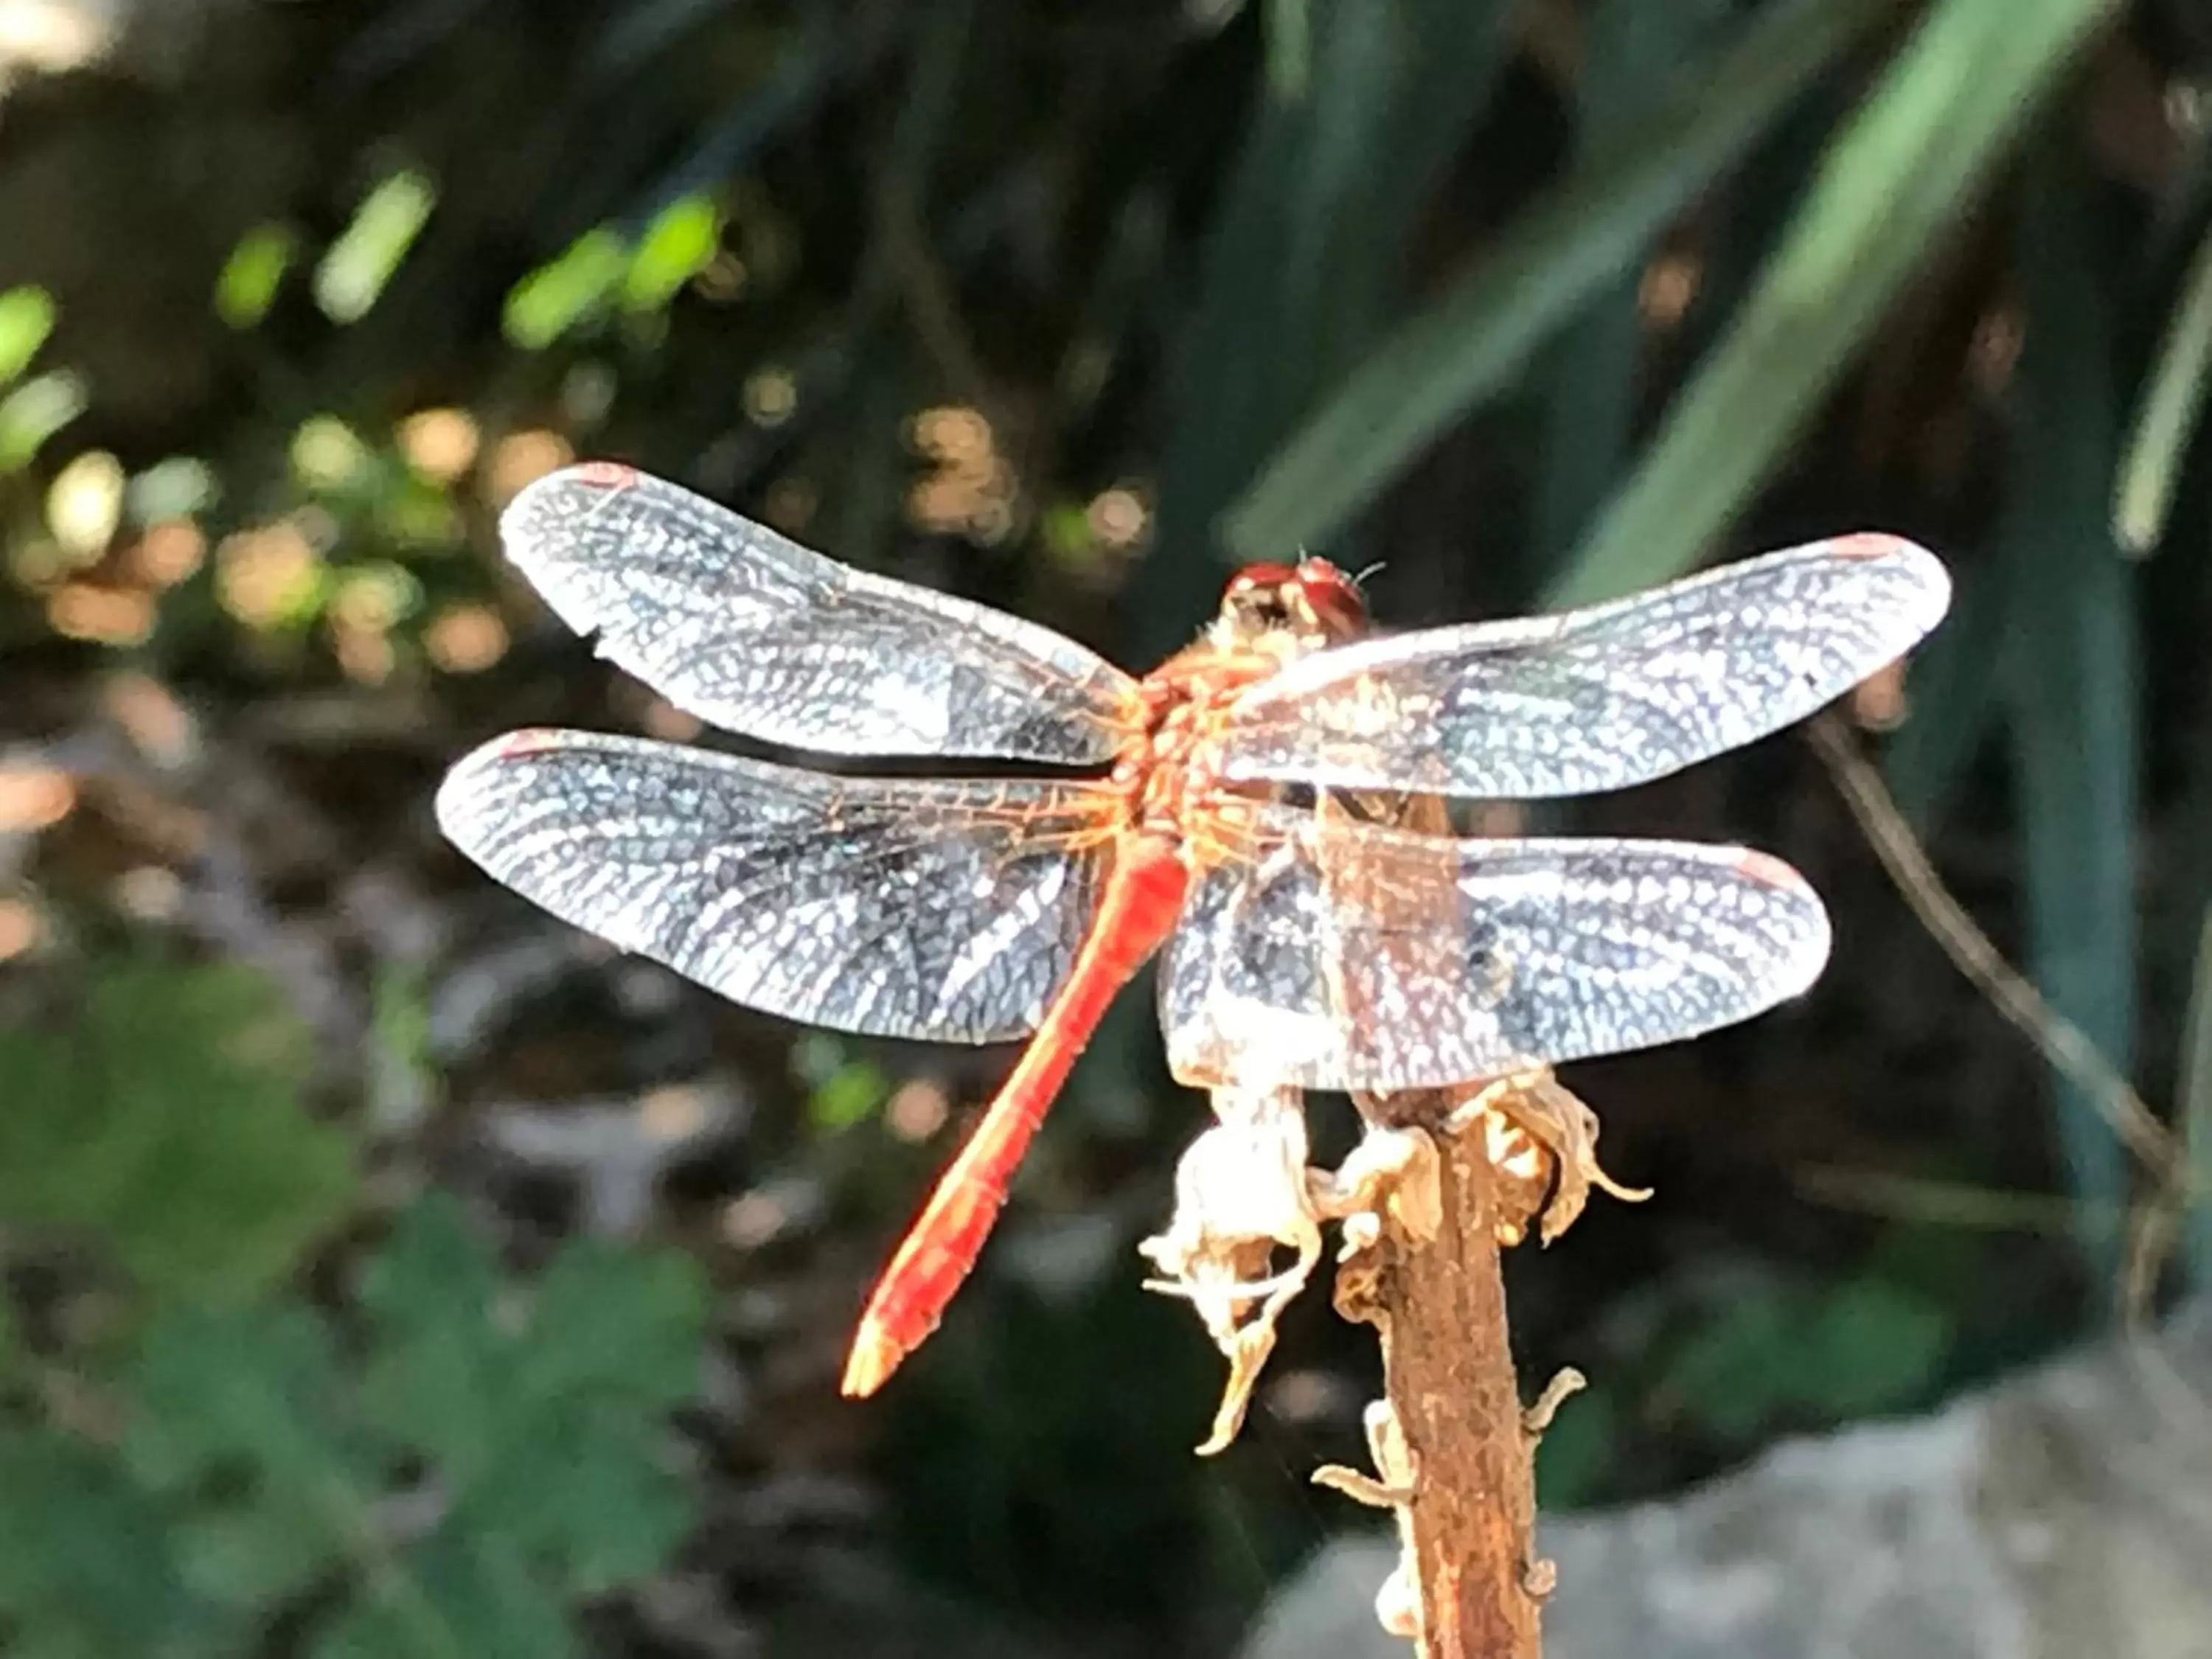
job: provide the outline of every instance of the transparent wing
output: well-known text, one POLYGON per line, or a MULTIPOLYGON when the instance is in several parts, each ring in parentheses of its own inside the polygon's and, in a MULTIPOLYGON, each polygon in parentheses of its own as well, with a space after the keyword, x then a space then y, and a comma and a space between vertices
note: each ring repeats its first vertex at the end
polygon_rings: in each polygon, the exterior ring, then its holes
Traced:
POLYGON ((1745 1019, 1808 988, 1826 961, 1831 933, 1820 901, 1787 865, 1743 848, 1641 841, 1452 840, 1369 825, 1333 826, 1310 813, 1265 807, 1253 858, 1213 869, 1190 897, 1160 977, 1161 1012, 1172 1071, 1185 1083, 1366 1090, 1448 1086, 1532 1066, 1670 1042, 1745 1019))
POLYGON ((1467 797, 1546 797, 1592 793, 1650 781, 1769 733, 1808 715, 1911 647, 1938 622, 1948 605, 1948 575, 1933 555, 1895 538, 1862 534, 1796 548, 1711 571, 1638 596, 1554 617, 1452 627, 1352 644, 1313 654, 1246 691, 1230 708, 1224 732, 1226 776, 1350 788, 1395 788, 1467 797))
POLYGON ((665 965, 738 1002, 797 1020, 862 1034, 982 1043, 1030 1031, 1068 969, 1097 904, 1100 861, 1074 843, 1093 846, 1101 799, 1092 787, 1073 781, 884 781, 839 778, 690 748, 570 731, 517 732, 477 750, 449 772, 437 795, 438 820, 449 839, 495 877, 562 919, 665 965))
POLYGON ((965 600, 845 567, 675 485, 607 463, 558 471, 523 489, 501 516, 501 534, 510 557, 573 629, 597 635, 599 652, 702 720, 778 744, 833 753, 1007 757, 1084 764, 1110 759, 1134 714, 1134 683, 1099 657, 1051 631, 965 600))

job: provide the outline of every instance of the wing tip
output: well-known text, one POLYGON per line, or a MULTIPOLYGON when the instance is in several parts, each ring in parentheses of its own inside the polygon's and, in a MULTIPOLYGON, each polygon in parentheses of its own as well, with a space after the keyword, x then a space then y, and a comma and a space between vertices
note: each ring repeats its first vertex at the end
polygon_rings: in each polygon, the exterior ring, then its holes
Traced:
POLYGON ((499 763, 566 746, 568 734, 554 728, 523 728, 507 732, 484 742, 454 763, 442 779, 434 798, 434 813, 441 832, 464 851, 470 849, 478 792, 487 773, 499 763))
POLYGON ((511 560, 527 568, 563 521, 598 510, 614 495, 652 483, 650 476, 627 464, 595 459, 556 468, 529 482, 511 498, 499 517, 500 538, 511 560))
POLYGON ((1817 897, 1808 881, 1792 866, 1778 856, 1753 848, 1737 848, 1731 849, 1735 870, 1759 885, 1804 897, 1817 897))
POLYGON ((1796 924, 1776 981, 1779 1001, 1790 1000, 1808 991, 1824 971, 1832 947, 1832 927, 1827 911, 1816 890, 1796 868, 1780 858, 1754 848, 1733 848, 1735 872, 1753 884, 1791 903, 1796 924))
POLYGON ((1834 556, 1848 561, 1878 563, 1896 572, 1908 582, 1907 600, 1901 614, 1911 633, 1906 647, 1930 633, 1948 611, 1953 592, 1952 578, 1944 562, 1927 548, 1905 538, 1883 532, 1863 531, 1838 537, 1827 544, 1834 556))

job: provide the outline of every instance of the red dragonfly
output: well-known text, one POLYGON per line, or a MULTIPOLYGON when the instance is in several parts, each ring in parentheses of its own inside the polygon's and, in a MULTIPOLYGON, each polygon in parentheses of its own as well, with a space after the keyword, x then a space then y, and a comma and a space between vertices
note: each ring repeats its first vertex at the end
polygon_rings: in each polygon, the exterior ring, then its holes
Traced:
POLYGON ((436 799, 445 834, 491 874, 554 914, 750 1006, 852 1034, 1029 1046, 878 1283, 857 1331, 842 1387, 867 1395, 929 1334, 972 1265, 1042 1115, 1116 991, 1165 943, 1158 997, 1171 1071, 1182 1082, 1381 1091, 1459 1085, 1552 1063, 1667 1042, 1742 1020, 1806 989, 1826 963, 1830 928, 1817 896, 1782 861, 1744 848, 1634 840, 1449 840, 1322 809, 1369 792, 1530 799, 1606 791, 1659 777, 1802 719, 1914 645, 1947 609, 1948 577, 1933 556, 1904 540, 1866 533, 1788 550, 1579 612, 1372 638, 1358 585, 1324 560, 1250 566, 1230 581, 1218 617, 1197 641, 1139 680, 1058 634, 971 602, 838 564, 687 491, 617 465, 593 463, 558 471, 522 491, 501 519, 507 552, 566 622, 684 711, 769 743, 830 755, 1008 758, 1089 770, 1089 775, 870 780, 620 736, 538 729, 499 737, 456 765, 436 799))

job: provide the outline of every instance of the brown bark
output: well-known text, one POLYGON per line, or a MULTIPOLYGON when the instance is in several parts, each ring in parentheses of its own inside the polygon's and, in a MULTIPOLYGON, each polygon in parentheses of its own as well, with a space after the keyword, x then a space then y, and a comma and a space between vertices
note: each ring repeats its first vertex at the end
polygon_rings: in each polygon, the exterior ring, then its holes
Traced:
POLYGON ((1417 1636, 1421 1659, 1538 1659, 1545 1571, 1534 1555, 1533 1435, 1524 1418, 1511 1354, 1498 1241, 1501 1226, 1523 1227, 1535 1202, 1514 1178, 1494 1169, 1476 1130, 1458 1144, 1447 1122, 1460 1102, 1450 1093, 1424 1091, 1370 1103, 1370 1115, 1392 1127, 1422 1127, 1438 1145, 1439 1224, 1433 1239, 1418 1240, 1401 1224, 1386 1227, 1364 1272, 1348 1262, 1337 1284, 1339 1310, 1379 1328, 1389 1405, 1403 1446, 1403 1466, 1378 1471, 1386 1485, 1402 1483, 1400 1514, 1412 1590, 1419 1595, 1417 1636))

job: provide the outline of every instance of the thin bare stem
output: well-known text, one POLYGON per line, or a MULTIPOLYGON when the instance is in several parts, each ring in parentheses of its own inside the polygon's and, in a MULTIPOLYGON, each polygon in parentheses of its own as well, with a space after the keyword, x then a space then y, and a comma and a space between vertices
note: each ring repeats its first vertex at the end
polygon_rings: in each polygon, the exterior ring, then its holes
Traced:
POLYGON ((1955 965, 2047 1060, 2087 1094, 2115 1133, 2148 1169, 2163 1175, 2174 1158, 2174 1139, 2130 1083, 2116 1070, 2081 1030, 2051 1006, 2032 982, 2012 966, 1949 892, 1879 775, 1841 720, 1829 714, 1814 720, 1809 733, 1866 836, 1908 904, 1955 965))
POLYGON ((1956 966, 2053 1066, 2079 1087, 2119 1139, 2154 1176, 2158 1189, 2137 1214, 2121 1283, 2121 1300, 2130 1323, 2139 1322, 2148 1307, 2160 1264, 2171 1245, 2189 1182, 2184 1149, 2135 1089, 2077 1026, 2051 1006, 2032 982, 2010 964, 1945 886, 1875 769, 1841 718, 1828 713, 1813 721, 1809 734, 1863 833, 1909 906, 1956 966))
POLYGON ((2203 1195, 2205 1180, 2198 1164, 2204 1157, 2208 1122, 2212 1122, 2212 909, 2202 921, 2186 1018, 2174 1121, 2175 1150, 2164 1179, 2139 1211, 2131 1234, 2124 1304, 2133 1321, 2148 1307, 2155 1289, 2156 1270, 2179 1238, 2192 1201, 2203 1195))

